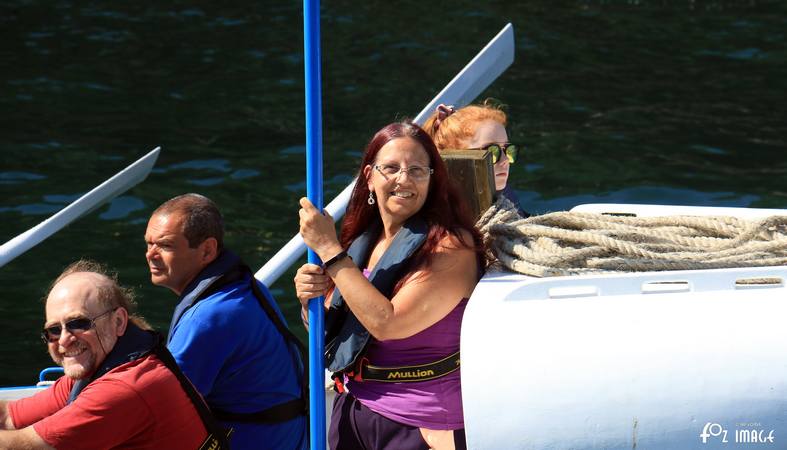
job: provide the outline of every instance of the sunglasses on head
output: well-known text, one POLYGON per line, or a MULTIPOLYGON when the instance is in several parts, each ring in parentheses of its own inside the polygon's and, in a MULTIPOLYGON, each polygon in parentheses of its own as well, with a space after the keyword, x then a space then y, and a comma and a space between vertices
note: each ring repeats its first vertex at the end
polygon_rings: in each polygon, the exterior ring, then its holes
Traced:
MULTIPOLYGON (((65 323, 65 327, 71 334, 81 334, 93 328, 96 320, 116 310, 118 308, 113 308, 91 319, 85 317, 72 319, 65 323)), ((45 343, 56 342, 61 336, 63 328, 60 323, 43 329, 41 335, 42 339, 45 343)))
POLYGON ((499 144, 493 143, 481 147, 480 150, 485 150, 491 153, 492 157, 492 163, 495 164, 499 161, 502 155, 505 154, 510 164, 512 164, 516 162, 518 155, 518 146, 511 143, 499 144))

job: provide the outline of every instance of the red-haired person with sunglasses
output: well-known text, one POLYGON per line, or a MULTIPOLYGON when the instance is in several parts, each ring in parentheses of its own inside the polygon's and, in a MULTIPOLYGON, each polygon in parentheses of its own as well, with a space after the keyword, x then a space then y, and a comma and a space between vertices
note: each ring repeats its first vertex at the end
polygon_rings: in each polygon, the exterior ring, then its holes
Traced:
POLYGON ((508 184, 510 165, 517 161, 520 149, 517 145, 509 142, 506 130, 507 116, 499 107, 493 106, 489 100, 479 105, 471 105, 457 109, 442 104, 438 106, 433 114, 426 121, 424 128, 431 136, 439 150, 448 149, 470 149, 485 150, 491 152, 495 179, 495 187, 498 195, 503 195, 515 204, 520 215, 528 217, 528 213, 523 210, 514 191, 508 184))

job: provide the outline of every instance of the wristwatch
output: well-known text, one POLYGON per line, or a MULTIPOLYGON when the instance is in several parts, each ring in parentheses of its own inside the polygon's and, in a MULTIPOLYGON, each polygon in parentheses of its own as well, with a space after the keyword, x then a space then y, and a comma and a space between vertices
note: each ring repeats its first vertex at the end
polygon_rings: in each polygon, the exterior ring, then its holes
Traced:
POLYGON ((332 265, 345 258, 345 257, 349 257, 349 256, 345 250, 342 250, 341 252, 329 259, 323 263, 323 269, 327 269, 332 265))

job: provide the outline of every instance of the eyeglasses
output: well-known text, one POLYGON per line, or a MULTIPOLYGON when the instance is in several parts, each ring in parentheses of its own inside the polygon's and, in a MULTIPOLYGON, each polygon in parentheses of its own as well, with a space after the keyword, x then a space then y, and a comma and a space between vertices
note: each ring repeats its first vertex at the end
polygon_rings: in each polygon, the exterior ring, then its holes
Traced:
POLYGON ((484 150, 489 151, 492 155, 492 163, 495 164, 499 161, 502 154, 505 153, 506 156, 510 164, 512 164, 516 162, 518 155, 518 146, 514 144, 510 143, 500 144, 493 143, 483 146, 477 150, 484 150))
MULTIPOLYGON (((93 328, 96 320, 118 309, 115 307, 91 319, 89 318, 79 318, 73 319, 65 323, 65 327, 71 334, 83 333, 93 328)), ((41 334, 42 339, 45 343, 56 342, 60 338, 62 331, 62 326, 59 324, 44 328, 41 334)))
POLYGON ((434 168, 419 166, 401 167, 396 165, 384 164, 380 164, 372 166, 387 180, 391 177, 398 178, 401 173, 407 173, 412 180, 417 182, 426 180, 434 172, 434 168))

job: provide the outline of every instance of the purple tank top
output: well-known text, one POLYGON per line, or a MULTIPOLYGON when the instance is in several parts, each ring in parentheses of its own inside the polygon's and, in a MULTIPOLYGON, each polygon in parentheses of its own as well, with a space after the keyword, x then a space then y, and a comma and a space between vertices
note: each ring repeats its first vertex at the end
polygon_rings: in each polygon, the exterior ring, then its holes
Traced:
MULTIPOLYGON (((460 382, 460 369, 438 379, 419 382, 395 383, 386 383, 370 381, 357 382, 345 377, 345 383, 352 395, 368 408, 390 419, 407 425, 438 430, 451 430, 464 428, 460 382)), ((439 360, 459 350, 461 321, 468 299, 462 299, 458 305, 445 317, 428 328, 412 336, 402 339, 379 341, 372 337, 365 356, 371 365, 390 367, 423 364, 439 360)), ((363 273, 368 276, 367 269, 363 273)))

